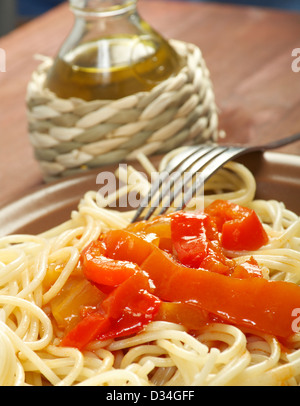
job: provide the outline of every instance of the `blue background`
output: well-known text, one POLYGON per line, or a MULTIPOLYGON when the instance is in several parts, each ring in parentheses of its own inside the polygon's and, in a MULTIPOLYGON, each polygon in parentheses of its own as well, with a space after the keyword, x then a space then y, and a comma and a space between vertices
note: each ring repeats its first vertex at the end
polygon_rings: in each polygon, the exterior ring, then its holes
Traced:
MULTIPOLYGON (((229 3, 245 5, 250 5, 266 7, 271 7, 291 10, 300 11, 300 0, 230 0, 232 1, 224 0, 206 0, 206 2, 213 2, 215 1, 219 3, 229 3)), ((19 0, 18 3, 19 14, 25 16, 34 16, 38 15, 63 2, 62 0, 19 0)), ((189 0, 192 1, 202 1, 200 0, 189 0)))
POLYGON ((41 14, 63 2, 64 1, 58 0, 18 0, 18 13, 23 16, 35 16, 41 14))

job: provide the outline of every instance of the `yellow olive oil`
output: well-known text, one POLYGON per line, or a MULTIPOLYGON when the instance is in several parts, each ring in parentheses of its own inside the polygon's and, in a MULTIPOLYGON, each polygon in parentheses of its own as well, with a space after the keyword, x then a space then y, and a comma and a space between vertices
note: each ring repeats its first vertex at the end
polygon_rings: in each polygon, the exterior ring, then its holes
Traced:
POLYGON ((111 36, 81 45, 68 53, 62 58, 58 56, 48 74, 46 86, 60 98, 78 97, 87 101, 99 99, 118 99, 142 91, 148 91, 161 82, 178 72, 181 67, 181 59, 166 40, 161 40, 156 43, 148 37, 124 35, 125 36, 111 36))

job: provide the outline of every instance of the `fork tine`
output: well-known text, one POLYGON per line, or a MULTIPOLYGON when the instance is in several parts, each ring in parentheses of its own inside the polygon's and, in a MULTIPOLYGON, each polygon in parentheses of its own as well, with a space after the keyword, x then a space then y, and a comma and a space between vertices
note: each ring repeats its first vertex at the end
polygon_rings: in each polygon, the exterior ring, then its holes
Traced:
POLYGON ((171 186, 173 191, 169 195, 168 203, 163 206, 158 214, 163 214, 173 203, 175 199, 182 190, 183 186, 186 186, 201 169, 201 174, 188 190, 187 193, 182 193, 183 197, 181 204, 174 209, 177 211, 185 208, 190 201, 209 178, 227 162, 245 153, 250 152, 259 151, 263 152, 269 149, 274 149, 282 146, 287 145, 300 139, 300 133, 262 145, 256 146, 221 146, 209 147, 204 145, 187 147, 180 153, 171 160, 167 167, 158 177, 150 188, 149 192, 142 201, 131 222, 134 222, 140 219, 141 214, 158 191, 161 192, 156 200, 155 205, 151 205, 149 210, 144 219, 148 219, 155 210, 164 199, 167 192, 171 192, 171 186), (180 183, 180 187, 175 187, 176 180, 182 179, 182 173, 187 170, 189 171, 189 175, 188 180, 184 179, 184 183, 180 183), (178 167, 180 170, 167 184, 166 181, 178 167), (165 189, 159 189, 164 185, 165 189))
MULTIPOLYGON (((166 196, 170 196, 170 192, 172 188, 176 183, 182 176, 182 175, 189 167, 197 162, 200 158, 204 156, 214 147, 210 146, 203 146, 199 148, 184 161, 180 160, 180 164, 178 166, 179 170, 171 172, 171 174, 168 170, 168 175, 172 175, 169 181, 165 182, 169 176, 166 176, 163 183, 161 185, 160 192, 156 199, 151 206, 148 211, 144 216, 145 220, 149 219, 156 209, 163 201, 166 196)), ((164 213, 170 206, 168 204, 165 210, 161 210, 160 214, 164 213)), ((172 199, 171 203, 174 201, 172 199)))
MULTIPOLYGON (((211 157, 211 159, 207 161, 207 164, 204 168, 202 172, 202 176, 191 186, 187 193, 183 195, 182 204, 175 209, 176 211, 184 209, 191 200, 195 195, 204 185, 207 180, 219 169, 225 164, 229 161, 237 157, 243 153, 247 149, 244 147, 221 147, 216 155, 211 157)), ((197 163, 194 169, 194 176, 198 166, 197 163)))
MULTIPOLYGON (((152 184, 148 193, 143 199, 140 204, 140 205, 131 221, 132 223, 138 220, 144 210, 149 204, 152 198, 155 194, 160 188, 163 183, 172 172, 183 162, 187 159, 194 153, 200 149, 201 149, 201 146, 191 146, 184 150, 179 154, 174 157, 169 163, 164 171, 159 174, 156 180, 152 184)), ((150 216, 146 217, 149 218, 150 216)))
MULTIPOLYGON (((213 147, 206 148, 203 152, 203 154, 199 155, 197 160, 193 163, 192 167, 188 171, 188 176, 184 178, 184 183, 180 183, 175 190, 173 188, 173 192, 169 194, 169 198, 160 211, 158 215, 165 213, 174 201, 177 196, 185 190, 185 188, 193 178, 195 174, 202 170, 207 163, 222 153, 224 149, 224 147, 211 146, 213 147)), ((188 169, 186 166, 184 170, 188 169)))

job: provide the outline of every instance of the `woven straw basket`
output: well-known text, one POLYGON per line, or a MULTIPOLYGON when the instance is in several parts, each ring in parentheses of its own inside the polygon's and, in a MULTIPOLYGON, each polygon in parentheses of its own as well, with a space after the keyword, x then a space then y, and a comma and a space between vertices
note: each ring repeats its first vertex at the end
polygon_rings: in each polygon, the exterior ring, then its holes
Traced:
POLYGON ((61 99, 44 86, 47 72, 53 62, 51 58, 44 58, 44 60, 33 74, 28 86, 27 97, 27 107, 29 127, 29 136, 37 159, 41 166, 46 182, 79 172, 109 164, 134 159, 140 152, 149 155, 167 152, 181 145, 200 143, 211 141, 216 142, 220 134, 218 127, 218 114, 209 73, 199 48, 194 45, 179 41, 171 40, 171 44, 186 61, 185 65, 177 75, 169 78, 148 92, 141 92, 116 100, 100 100, 88 102, 78 98, 61 99))

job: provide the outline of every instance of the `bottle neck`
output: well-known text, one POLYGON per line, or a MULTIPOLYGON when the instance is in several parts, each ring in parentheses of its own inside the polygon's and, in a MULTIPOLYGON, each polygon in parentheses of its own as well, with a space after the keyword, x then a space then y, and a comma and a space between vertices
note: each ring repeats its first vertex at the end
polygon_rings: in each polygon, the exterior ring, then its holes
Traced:
POLYGON ((87 100, 104 99, 116 99, 135 93, 149 90, 178 71, 181 65, 177 53, 169 46, 168 42, 140 17, 136 7, 137 0, 69 0, 71 8, 75 15, 75 20, 72 30, 62 46, 53 66, 47 75, 47 87, 62 98, 77 97, 87 100))
POLYGON ((97 16, 116 16, 127 12, 136 8, 137 0, 69 0, 70 5, 71 9, 76 16, 88 17, 97 16))

